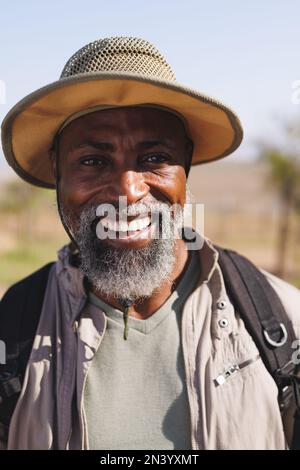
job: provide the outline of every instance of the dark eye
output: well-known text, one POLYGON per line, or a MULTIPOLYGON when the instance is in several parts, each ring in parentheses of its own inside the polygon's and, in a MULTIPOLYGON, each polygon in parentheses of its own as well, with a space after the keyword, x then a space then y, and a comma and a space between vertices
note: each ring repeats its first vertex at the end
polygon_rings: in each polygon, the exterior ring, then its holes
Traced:
POLYGON ((104 162, 104 159, 101 157, 88 157, 81 159, 80 163, 85 166, 103 166, 104 162))
POLYGON ((148 162, 151 163, 158 164, 163 163, 169 160, 167 155, 161 154, 153 154, 146 156, 143 160, 143 162, 148 163, 148 162))

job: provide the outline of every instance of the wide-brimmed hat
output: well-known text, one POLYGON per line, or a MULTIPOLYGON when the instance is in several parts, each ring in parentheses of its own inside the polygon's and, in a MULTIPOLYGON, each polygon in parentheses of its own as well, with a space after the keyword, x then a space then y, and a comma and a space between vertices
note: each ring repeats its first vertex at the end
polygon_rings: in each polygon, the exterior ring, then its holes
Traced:
POLYGON ((173 110, 184 118, 190 136, 194 143, 194 150, 192 164, 202 163, 222 158, 233 152, 242 141, 242 129, 238 118, 233 111, 219 101, 178 83, 171 68, 159 51, 148 42, 142 39, 127 37, 113 37, 93 42, 82 48, 71 57, 66 64, 59 80, 32 93, 16 104, 7 115, 2 124, 2 142, 4 154, 8 162, 21 178, 40 187, 55 188, 55 182, 49 157, 49 152, 58 131, 70 117, 82 111, 101 106, 105 107, 147 105, 154 105, 173 110))

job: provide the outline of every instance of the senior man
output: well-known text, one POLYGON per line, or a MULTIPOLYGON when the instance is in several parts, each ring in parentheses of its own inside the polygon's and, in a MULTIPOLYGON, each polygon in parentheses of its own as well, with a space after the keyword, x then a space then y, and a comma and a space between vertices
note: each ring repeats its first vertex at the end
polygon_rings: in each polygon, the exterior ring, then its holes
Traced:
MULTIPOLYGON (((233 152, 241 142, 242 132, 238 119, 229 108, 217 101, 180 85, 169 66, 157 49, 145 40, 119 37, 96 41, 79 50, 66 64, 60 80, 29 95, 11 110, 2 126, 3 149, 8 162, 23 179, 38 186, 56 188, 58 209, 71 243, 59 250, 57 262, 43 268, 9 290, 1 302, 2 326, 17 314, 17 302, 22 302, 22 324, 29 350, 21 386, 11 407, 2 404, 9 418, 3 425, 3 443, 9 449, 284 449, 288 444, 277 400, 278 388, 261 358, 256 345, 229 298, 217 251, 209 240, 203 237, 201 247, 191 250, 182 234, 184 205, 188 199, 187 178, 191 165, 223 157, 233 152), (28 310, 37 297, 40 301, 35 320, 28 310), (115 209, 115 216, 100 211, 103 205, 115 209), (31 339, 27 325, 35 321, 36 325, 31 339), (228 376, 226 370, 231 364, 238 365, 228 376)), ((269 274, 264 274, 277 293, 295 330, 299 324, 300 297, 298 290, 269 274)), ((20 368, 20 354, 14 364, 20 368)))

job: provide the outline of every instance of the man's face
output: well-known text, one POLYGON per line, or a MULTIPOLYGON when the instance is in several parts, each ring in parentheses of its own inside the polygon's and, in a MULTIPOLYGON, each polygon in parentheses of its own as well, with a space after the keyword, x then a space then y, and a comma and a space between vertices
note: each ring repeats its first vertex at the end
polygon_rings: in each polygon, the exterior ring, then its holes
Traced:
MULTIPOLYGON (((153 198, 171 205, 178 203, 183 206, 185 199, 186 180, 185 165, 187 157, 187 147, 185 131, 181 122, 175 115, 157 109, 136 107, 100 111, 86 115, 72 122, 63 131, 60 140, 59 153, 61 180, 61 203, 75 215, 79 216, 83 208, 89 204, 112 203, 117 204, 119 196, 126 196, 128 205, 153 198)), ((134 240, 124 243, 122 239, 112 241, 116 246, 141 247, 148 243, 150 239, 134 240)))
MULTIPOLYGON (((90 223, 95 216, 95 208, 104 203, 118 205, 120 196, 126 196, 128 207, 133 209, 128 220, 138 217, 138 208, 145 212, 145 207, 151 208, 156 205, 171 206, 175 204, 184 205, 186 192, 186 173, 185 168, 190 148, 182 122, 173 114, 154 108, 131 107, 99 111, 80 117, 69 124, 61 133, 59 145, 59 168, 60 178, 59 187, 61 206, 72 232, 81 239, 87 235, 82 226, 90 223)), ((136 264, 138 256, 145 258, 145 252, 157 259, 158 251, 162 252, 163 246, 162 240, 154 242, 150 237, 142 237, 138 233, 133 236, 103 240, 97 240, 98 245, 93 244, 94 249, 99 250, 98 257, 109 254, 110 262, 112 266, 112 253, 117 254, 118 258, 133 256, 136 264)), ((91 245, 82 247, 82 251, 91 250, 91 245)), ((173 258, 169 249, 169 259, 173 258)), ((85 268, 90 272, 93 267, 85 268)), ((149 266, 152 260, 147 260, 149 266)), ((171 249, 174 251, 174 242, 171 249)))

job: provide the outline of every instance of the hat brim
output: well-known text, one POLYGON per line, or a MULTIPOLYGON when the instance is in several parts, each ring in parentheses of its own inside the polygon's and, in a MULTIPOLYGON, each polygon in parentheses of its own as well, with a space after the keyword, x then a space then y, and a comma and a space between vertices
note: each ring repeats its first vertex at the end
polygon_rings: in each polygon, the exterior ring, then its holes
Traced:
POLYGON ((69 116, 84 109, 91 108, 98 105, 127 106, 146 104, 153 104, 173 109, 185 117, 190 135, 194 143, 192 165, 220 159, 232 153, 241 143, 243 134, 239 119, 232 110, 218 101, 205 95, 174 82, 154 79, 142 75, 114 72, 100 72, 79 75, 61 79, 34 92, 16 104, 7 115, 2 124, 2 142, 4 154, 9 164, 21 178, 34 185, 46 188, 55 188, 55 182, 51 167, 49 151, 53 144, 53 140, 58 130, 69 116))

